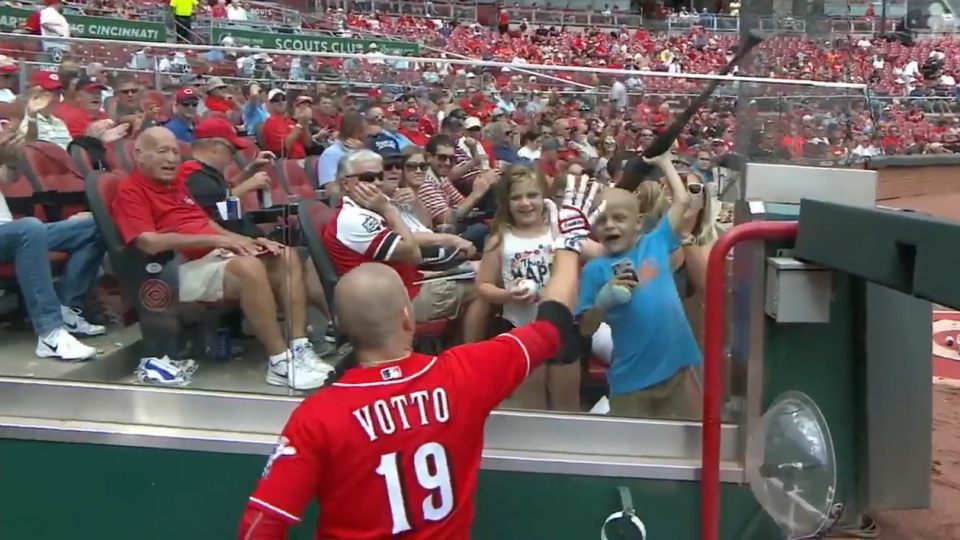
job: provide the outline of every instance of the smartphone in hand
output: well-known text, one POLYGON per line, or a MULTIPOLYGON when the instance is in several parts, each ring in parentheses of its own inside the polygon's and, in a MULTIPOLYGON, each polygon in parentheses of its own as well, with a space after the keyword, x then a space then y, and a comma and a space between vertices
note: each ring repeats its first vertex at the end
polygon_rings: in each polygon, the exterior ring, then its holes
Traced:
POLYGON ((630 275, 635 281, 639 281, 639 277, 634 264, 631 260, 626 258, 616 261, 612 266, 613 272, 615 276, 622 275, 630 275))

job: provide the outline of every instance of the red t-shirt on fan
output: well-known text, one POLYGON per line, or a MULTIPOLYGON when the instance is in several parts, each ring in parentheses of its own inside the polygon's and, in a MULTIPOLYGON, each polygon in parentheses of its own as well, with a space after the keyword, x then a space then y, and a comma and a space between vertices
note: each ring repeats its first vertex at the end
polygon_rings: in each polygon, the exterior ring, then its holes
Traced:
MULTIPOLYGON (((348 370, 340 381, 308 397, 292 415, 247 508, 265 514, 267 519, 296 524, 312 498, 316 498, 322 510, 316 540, 381 539, 399 535, 408 540, 464 540, 469 539, 483 442, 484 423, 492 410, 515 390, 530 372, 559 350, 560 335, 555 326, 545 322, 535 322, 489 341, 452 348, 437 357, 415 353, 398 362, 348 370)), ((241 529, 241 535, 257 529, 257 521, 241 529)))

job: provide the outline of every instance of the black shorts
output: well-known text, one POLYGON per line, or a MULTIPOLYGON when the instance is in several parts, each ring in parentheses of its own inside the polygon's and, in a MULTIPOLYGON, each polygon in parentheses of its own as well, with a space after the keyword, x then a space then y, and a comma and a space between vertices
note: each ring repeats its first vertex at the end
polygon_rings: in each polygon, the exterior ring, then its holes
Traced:
MULTIPOLYGON (((591 344, 591 339, 580 335, 578 322, 574 327, 572 335, 568 336, 561 336, 564 340, 558 356, 547 361, 547 365, 568 365, 577 363, 583 358, 589 355, 591 344)), ((496 317, 491 324, 490 329, 493 337, 511 331, 516 328, 511 322, 501 317, 496 317)))

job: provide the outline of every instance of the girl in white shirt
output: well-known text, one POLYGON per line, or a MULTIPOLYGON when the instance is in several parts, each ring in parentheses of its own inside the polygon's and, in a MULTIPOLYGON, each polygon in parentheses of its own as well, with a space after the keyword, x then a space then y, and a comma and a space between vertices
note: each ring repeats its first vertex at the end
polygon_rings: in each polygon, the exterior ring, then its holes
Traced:
MULTIPOLYGON (((498 207, 491 234, 478 269, 477 292, 483 300, 502 307, 502 315, 494 320, 491 333, 500 334, 531 323, 535 318, 541 292, 550 277, 554 248, 554 231, 549 219, 551 201, 547 200, 548 187, 543 177, 526 166, 511 166, 504 174, 497 187, 498 207)), ((532 372, 512 397, 513 403, 521 408, 580 412, 580 360, 590 352, 591 344, 574 338, 545 366, 532 372)), ((584 257, 596 256, 603 248, 591 241, 584 249, 584 257)))

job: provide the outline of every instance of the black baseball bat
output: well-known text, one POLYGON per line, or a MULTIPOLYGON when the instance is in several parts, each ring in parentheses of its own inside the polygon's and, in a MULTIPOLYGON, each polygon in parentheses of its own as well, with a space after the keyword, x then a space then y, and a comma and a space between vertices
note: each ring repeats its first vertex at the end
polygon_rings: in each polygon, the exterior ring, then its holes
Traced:
MULTIPOLYGON (((722 81, 718 78, 709 80, 707 86, 689 105, 678 118, 643 151, 643 157, 650 158, 663 154, 669 150, 687 124, 710 97, 722 81)), ((644 179, 655 168, 638 156, 633 167, 625 167, 623 177, 616 187, 630 191, 635 190, 644 179)), ((719 76, 726 76, 758 45, 762 42, 763 38, 754 32, 750 32, 742 41, 735 55, 719 72, 719 76)))

